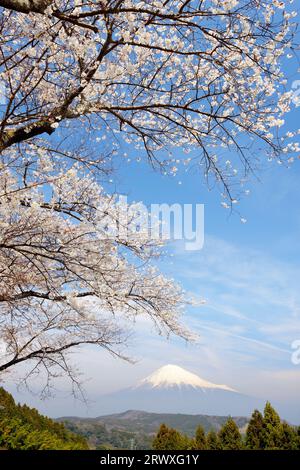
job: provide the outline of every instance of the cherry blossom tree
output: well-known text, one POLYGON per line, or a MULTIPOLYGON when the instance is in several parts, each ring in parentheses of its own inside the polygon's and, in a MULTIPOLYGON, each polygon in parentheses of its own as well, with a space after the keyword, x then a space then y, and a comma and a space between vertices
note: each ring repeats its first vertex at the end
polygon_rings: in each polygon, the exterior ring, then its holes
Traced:
POLYGON ((2 169, 1 187, 0 286, 0 329, 3 348, 0 366, 0 372, 8 371, 12 367, 28 361, 33 364, 25 378, 26 382, 35 373, 46 371, 47 379, 43 392, 49 392, 53 380, 60 372, 69 376, 74 385, 79 385, 75 371, 68 359, 69 349, 85 345, 98 345, 116 356, 126 358, 122 352, 128 334, 126 324, 142 315, 151 318, 159 333, 173 333, 188 339, 190 335, 180 324, 179 317, 184 301, 182 290, 149 265, 149 261, 159 253, 160 240, 151 240, 147 230, 135 230, 139 219, 138 207, 120 205, 116 197, 107 195, 92 177, 84 176, 76 167, 52 169, 47 176, 43 154, 39 153, 32 181, 21 185, 18 177, 13 178, 11 169, 2 169))
POLYGON ((244 0, 101 0, 0 0, 0 70, 1 86, 0 109, 0 225, 0 326, 4 352, 0 365, 0 371, 6 371, 16 364, 31 361, 35 372, 45 367, 50 379, 60 369, 75 379, 66 355, 71 348, 86 344, 100 345, 118 356, 126 335, 121 328, 122 321, 144 314, 151 317, 160 331, 188 336, 178 319, 183 302, 183 293, 174 283, 157 272, 149 263, 161 245, 144 231, 136 233, 134 209, 130 221, 115 199, 101 188, 101 179, 110 169, 123 147, 132 148, 166 173, 175 174, 181 164, 198 166, 208 181, 221 185, 226 207, 235 201, 232 192, 264 158, 291 162, 299 148, 294 132, 283 133, 284 116, 290 110, 291 92, 285 90, 286 81, 281 67, 282 57, 292 49, 296 14, 289 5, 293 2, 244 0), (127 237, 105 231, 110 224, 121 226, 127 237))

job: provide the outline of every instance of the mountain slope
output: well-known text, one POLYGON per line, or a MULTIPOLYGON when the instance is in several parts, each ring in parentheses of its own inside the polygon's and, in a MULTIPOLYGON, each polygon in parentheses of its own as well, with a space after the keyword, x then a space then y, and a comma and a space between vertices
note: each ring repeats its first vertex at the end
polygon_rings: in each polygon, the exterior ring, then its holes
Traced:
POLYGON ((72 450, 89 449, 86 441, 82 436, 75 435, 65 428, 62 423, 58 423, 47 417, 40 415, 37 410, 24 405, 16 404, 12 396, 0 386, 0 449, 15 450, 72 450))

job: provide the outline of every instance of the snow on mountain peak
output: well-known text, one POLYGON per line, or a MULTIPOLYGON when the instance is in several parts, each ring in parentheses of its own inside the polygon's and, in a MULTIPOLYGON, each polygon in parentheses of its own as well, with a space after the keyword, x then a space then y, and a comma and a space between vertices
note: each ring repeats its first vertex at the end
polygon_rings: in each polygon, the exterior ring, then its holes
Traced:
POLYGON ((189 386, 194 388, 211 389, 221 389, 234 392, 235 390, 231 388, 226 385, 220 385, 212 383, 201 378, 197 375, 186 370, 178 366, 169 364, 162 367, 158 369, 153 373, 141 381, 138 386, 149 385, 153 388, 165 388, 177 386, 179 387, 184 386, 189 386))

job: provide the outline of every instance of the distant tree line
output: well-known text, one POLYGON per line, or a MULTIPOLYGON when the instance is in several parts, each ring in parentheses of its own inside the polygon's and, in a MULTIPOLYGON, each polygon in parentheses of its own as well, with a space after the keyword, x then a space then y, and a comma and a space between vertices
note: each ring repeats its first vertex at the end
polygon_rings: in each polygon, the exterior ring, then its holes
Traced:
POLYGON ((16 404, 12 396, 0 386, 0 449, 5 450, 83 450, 89 448, 84 437, 71 433, 62 423, 58 423, 47 417, 40 415, 37 410, 24 405, 16 404))
POLYGON ((202 426, 198 426, 193 438, 181 433, 175 429, 162 424, 161 425, 153 441, 153 450, 300 450, 300 426, 297 428, 281 420, 278 414, 268 401, 263 414, 257 410, 254 411, 248 424, 245 435, 242 435, 235 421, 230 417, 218 432, 211 430, 206 434, 202 426))

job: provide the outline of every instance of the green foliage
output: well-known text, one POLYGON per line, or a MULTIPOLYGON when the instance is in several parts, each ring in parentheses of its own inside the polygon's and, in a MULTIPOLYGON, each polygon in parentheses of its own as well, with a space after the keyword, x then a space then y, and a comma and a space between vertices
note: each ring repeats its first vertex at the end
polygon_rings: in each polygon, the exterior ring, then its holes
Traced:
POLYGON ((295 439, 297 447, 297 450, 300 450, 300 425, 295 431, 296 435, 295 439))
POLYGON ((205 450, 207 446, 205 432, 202 426, 198 426, 196 430, 195 439, 194 441, 195 443, 194 449, 197 450, 205 450))
POLYGON ((259 410, 255 410, 252 415, 247 428, 246 437, 246 445, 247 449, 259 450, 264 448, 264 419, 259 410))
POLYGON ((241 450, 245 449, 252 450, 258 450, 262 449, 269 450, 300 450, 300 426, 296 428, 281 420, 278 414, 274 409, 269 402, 266 403, 263 416, 258 410, 254 411, 249 422, 244 439, 235 420, 229 418, 221 428, 218 434, 212 429, 206 434, 202 426, 197 427, 194 439, 191 440, 174 429, 162 424, 153 442, 153 448, 159 450, 180 450, 184 449, 201 450, 241 450))
POLYGON ((39 414, 37 410, 24 405, 16 404, 12 396, 0 386, 0 448, 11 450, 74 450, 89 449, 85 439, 68 431, 63 424, 55 422, 49 418, 39 414))
POLYGON ((186 435, 185 434, 181 434, 180 445, 181 446, 179 450, 192 450, 194 449, 193 444, 194 444, 194 440, 190 438, 186 435))
POLYGON ((265 425, 269 425, 273 427, 279 426, 281 421, 278 414, 268 401, 267 401, 264 411, 264 423, 265 425))
POLYGON ((170 428, 163 423, 160 427, 158 432, 153 441, 152 446, 154 450, 186 450, 191 448, 191 443, 190 439, 185 436, 180 434, 176 429, 170 428))
POLYGON ((242 437, 240 433, 239 429, 235 422, 232 418, 229 418, 219 432, 218 436, 220 444, 220 448, 223 450, 240 450, 243 448, 242 437))
POLYGON ((299 448, 298 438, 297 431, 291 426, 287 423, 285 422, 281 424, 280 443, 280 449, 285 450, 298 450, 299 448))
POLYGON ((118 427, 117 423, 112 426, 101 423, 96 419, 92 420, 79 419, 77 420, 65 420, 64 425, 71 431, 84 437, 88 441, 89 445, 92 449, 103 450, 126 449, 138 450, 151 448, 153 438, 153 434, 149 436, 142 431, 135 430, 126 424, 124 427, 125 429, 118 427))
POLYGON ((212 431, 209 431, 206 437, 207 450, 219 450, 220 448, 220 446, 217 434, 214 430, 210 430, 212 431))
POLYGON ((264 414, 263 429, 264 427, 263 436, 263 448, 269 450, 277 450, 281 448, 282 428, 281 422, 280 418, 278 414, 268 401, 264 410, 264 414))

